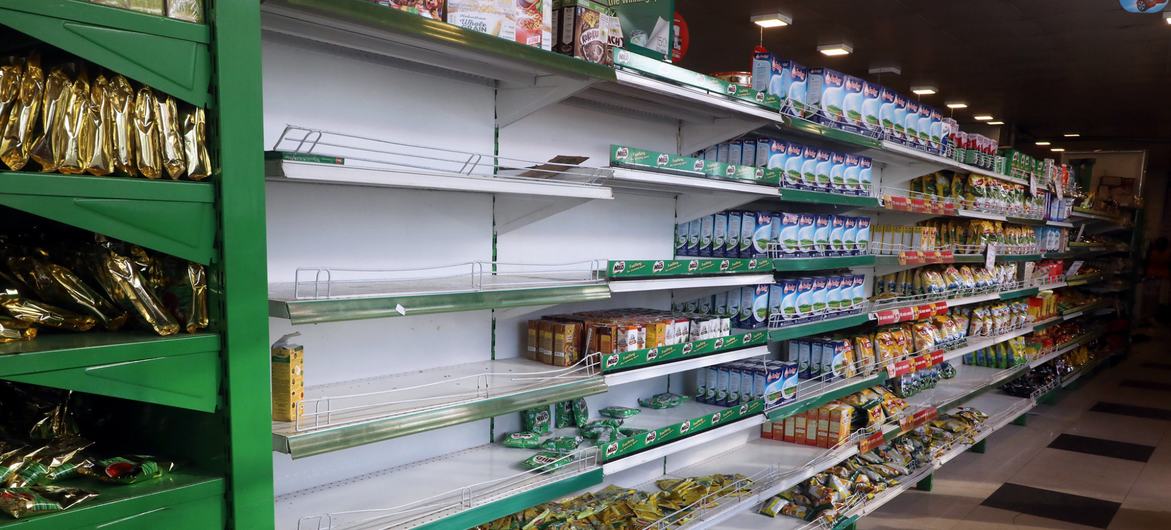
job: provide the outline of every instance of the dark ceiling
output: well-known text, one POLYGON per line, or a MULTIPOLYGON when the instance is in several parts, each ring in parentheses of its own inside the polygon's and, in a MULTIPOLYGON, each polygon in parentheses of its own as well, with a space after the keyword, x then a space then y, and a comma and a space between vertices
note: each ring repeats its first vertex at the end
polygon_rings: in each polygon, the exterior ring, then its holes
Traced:
MULTIPOLYGON (((961 125, 972 124, 971 115, 988 112, 1006 123, 1001 142, 1036 150, 1035 140, 1047 140, 1070 150, 1117 149, 1149 149, 1149 169, 1152 174, 1167 174, 1171 166, 1171 27, 1161 15, 1127 14, 1115 0, 678 0, 678 9, 690 27, 691 47, 681 66, 704 72, 750 69, 751 51, 760 39, 759 29, 750 22, 751 15, 780 12, 793 16, 793 26, 764 31, 764 46, 774 53, 812 67, 825 66, 876 81, 909 94, 911 86, 932 85, 939 93, 921 100, 944 110, 945 101, 963 100, 970 108, 954 113, 961 125), (844 41, 851 44, 855 53, 845 57, 827 58, 816 51, 817 45, 844 41), (902 72, 899 76, 867 74, 872 66, 898 64, 902 72), (1075 141, 1061 137, 1064 132, 1081 133, 1075 141)), ((1033 151, 1037 155, 1053 156, 1049 152, 1033 151)))

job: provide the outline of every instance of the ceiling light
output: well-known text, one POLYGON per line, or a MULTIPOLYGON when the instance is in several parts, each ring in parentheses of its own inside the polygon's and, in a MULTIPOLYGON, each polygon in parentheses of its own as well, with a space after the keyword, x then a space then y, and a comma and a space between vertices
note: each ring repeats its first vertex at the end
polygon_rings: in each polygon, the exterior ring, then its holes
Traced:
POLYGON ((989 125, 996 125, 994 126, 1004 125, 1004 122, 1002 121, 990 121, 986 123, 989 125))
POLYGON ((1171 11, 1164 13, 1165 19, 1165 21, 1169 24, 1171 24, 1171 11))
POLYGON ((964 109, 968 107, 967 103, 959 102, 953 102, 945 104, 950 109, 964 109))
POLYGON ((974 120, 981 121, 989 121, 994 119, 995 118, 991 115, 984 114, 982 115, 977 115, 973 117, 974 120))
POLYGON ((1063 152, 1066 150, 1063 148, 1052 148, 1051 151, 1054 152, 1063 152))
POLYGON ((751 17, 752 22, 763 28, 772 28, 788 26, 792 24, 792 17, 781 13, 775 13, 771 14, 757 15, 751 17))
POLYGON ((1067 138, 1075 138, 1080 137, 1080 133, 1066 133, 1062 135, 1067 138))
POLYGON ((853 49, 848 43, 839 43, 833 44, 821 45, 817 47, 817 50, 824 55, 829 56, 843 56, 852 53, 853 49))
POLYGON ((1047 146, 1051 145, 1051 142, 1047 141, 1039 141, 1035 142, 1036 147, 1037 146, 1047 146))
POLYGON ((937 89, 932 86, 922 86, 918 87, 912 87, 911 91, 915 94, 920 96, 927 95, 933 95, 937 93, 937 89))

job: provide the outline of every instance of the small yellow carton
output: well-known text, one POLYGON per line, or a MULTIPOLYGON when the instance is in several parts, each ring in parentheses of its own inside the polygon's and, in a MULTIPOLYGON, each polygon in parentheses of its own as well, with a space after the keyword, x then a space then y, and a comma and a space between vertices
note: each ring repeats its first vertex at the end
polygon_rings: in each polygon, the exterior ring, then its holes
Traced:
POLYGON ((271 348, 272 394, 272 416, 275 421, 294 421, 302 414, 303 410, 299 405, 304 399, 304 350, 302 345, 289 343, 289 339, 300 335, 300 332, 283 335, 271 348))

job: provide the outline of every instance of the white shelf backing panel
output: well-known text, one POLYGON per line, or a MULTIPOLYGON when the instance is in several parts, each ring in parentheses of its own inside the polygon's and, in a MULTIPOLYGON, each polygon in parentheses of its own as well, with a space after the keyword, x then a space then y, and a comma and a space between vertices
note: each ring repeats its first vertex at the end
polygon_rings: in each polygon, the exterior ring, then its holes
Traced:
POLYGON ((506 448, 498 445, 484 445, 403 466, 375 471, 349 479, 277 496, 275 503, 277 529, 332 530, 399 528, 412 528, 435 522, 462 512, 596 470, 596 454, 589 450, 586 455, 565 457, 572 462, 557 469, 528 471, 519 464, 537 451, 506 448))
POLYGON ((710 288, 725 287, 729 288, 742 286, 774 283, 775 279, 772 273, 765 274, 740 274, 705 277, 692 277, 665 279, 626 280, 614 280, 609 283, 610 290, 615 293, 660 290, 710 288))
POLYGON ((522 358, 511 358, 435 368, 307 388, 301 417, 295 422, 273 422, 274 450, 291 454, 295 458, 342 449, 498 415, 605 391, 605 385, 593 361, 585 360, 572 367, 559 368, 522 358))

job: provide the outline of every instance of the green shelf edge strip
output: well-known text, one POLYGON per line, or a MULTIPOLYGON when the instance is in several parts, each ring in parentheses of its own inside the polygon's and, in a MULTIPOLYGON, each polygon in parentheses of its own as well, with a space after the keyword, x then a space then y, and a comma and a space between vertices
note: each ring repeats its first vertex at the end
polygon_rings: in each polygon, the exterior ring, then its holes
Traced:
POLYGON ((768 342, 777 342, 800 337, 844 329, 864 324, 870 321, 868 313, 803 324, 798 324, 786 327, 772 329, 768 330, 768 342))
POLYGON ((625 352, 606 354, 602 356, 602 370, 604 374, 618 373, 623 371, 726 352, 768 344, 768 332, 764 330, 743 332, 720 338, 699 340, 681 344, 625 352))
POLYGON ((549 484, 481 506, 467 510, 447 518, 417 527, 418 530, 446 530, 460 528, 471 528, 543 503, 548 502, 575 492, 601 484, 603 480, 603 473, 600 467, 584 473, 549 484))
POLYGON ((98 497, 62 512, 40 515, 28 519, 16 520, 6 519, 0 523, 0 529, 39 530, 52 530, 90 528, 122 528, 122 522, 131 522, 127 528, 146 528, 134 526, 132 522, 144 514, 165 510, 188 502, 211 498, 220 503, 226 489, 226 481, 222 478, 202 476, 183 471, 175 471, 155 481, 126 485, 105 485, 87 480, 70 481, 63 484, 99 491, 98 497))
POLYGON ((493 398, 434 408, 379 419, 357 422, 291 435, 273 435, 273 450, 289 454, 295 459, 326 453, 478 420, 490 418, 535 407, 606 392, 607 388, 602 377, 596 376, 576 381, 493 398))
POLYGON ((874 266, 876 257, 872 255, 860 255, 858 256, 803 258, 785 258, 772 260, 774 270, 779 272, 828 270, 841 268, 874 266))
POLYGON ((660 427, 643 434, 628 437, 599 447, 599 462, 611 462, 656 447, 662 446, 714 428, 738 422, 752 416, 763 413, 765 400, 757 399, 747 403, 729 407, 677 423, 660 427))
POLYGON ((798 203, 831 205, 873 209, 879 207, 879 201, 876 197, 850 195, 792 189, 781 187, 779 193, 781 201, 798 203))
POLYGON ((606 81, 616 81, 617 77, 612 68, 565 55, 518 43, 450 24, 368 2, 325 0, 280 0, 272 2, 304 10, 329 20, 338 21, 426 40, 438 46, 467 49, 518 62, 527 63, 552 72, 606 81))
POLYGON ((294 324, 299 324, 344 321, 502 308, 560 304, 583 301, 605 300, 611 297, 609 287, 603 283, 580 286, 500 291, 486 291, 450 294, 367 298, 307 300, 269 300, 269 316, 288 319, 294 324), (394 309, 401 304, 407 311, 406 315, 401 314, 394 309))
POLYGON ((684 257, 670 260, 610 260, 607 265, 608 276, 611 280, 634 279, 663 279, 705 276, 723 276, 741 274, 755 274, 773 272, 771 260, 764 258, 684 257))
POLYGON ((1034 287, 1032 288, 1028 288, 1005 292, 1000 293, 1000 299, 1005 301, 1010 300, 1037 295, 1039 292, 1039 288, 1034 287))
POLYGON ((884 384, 888 378, 887 373, 883 370, 874 375, 860 378, 855 382, 826 393, 803 399, 799 399, 795 402, 784 405, 765 412, 766 417, 771 421, 780 421, 791 416, 819 407, 846 396, 871 387, 884 384))
POLYGON ((34 341, 0 344, 0 379, 9 376, 142 360, 166 356, 176 356, 207 351, 220 351, 220 340, 219 335, 208 333, 162 337, 144 332, 136 333, 94 332, 73 334, 42 334, 34 341))

